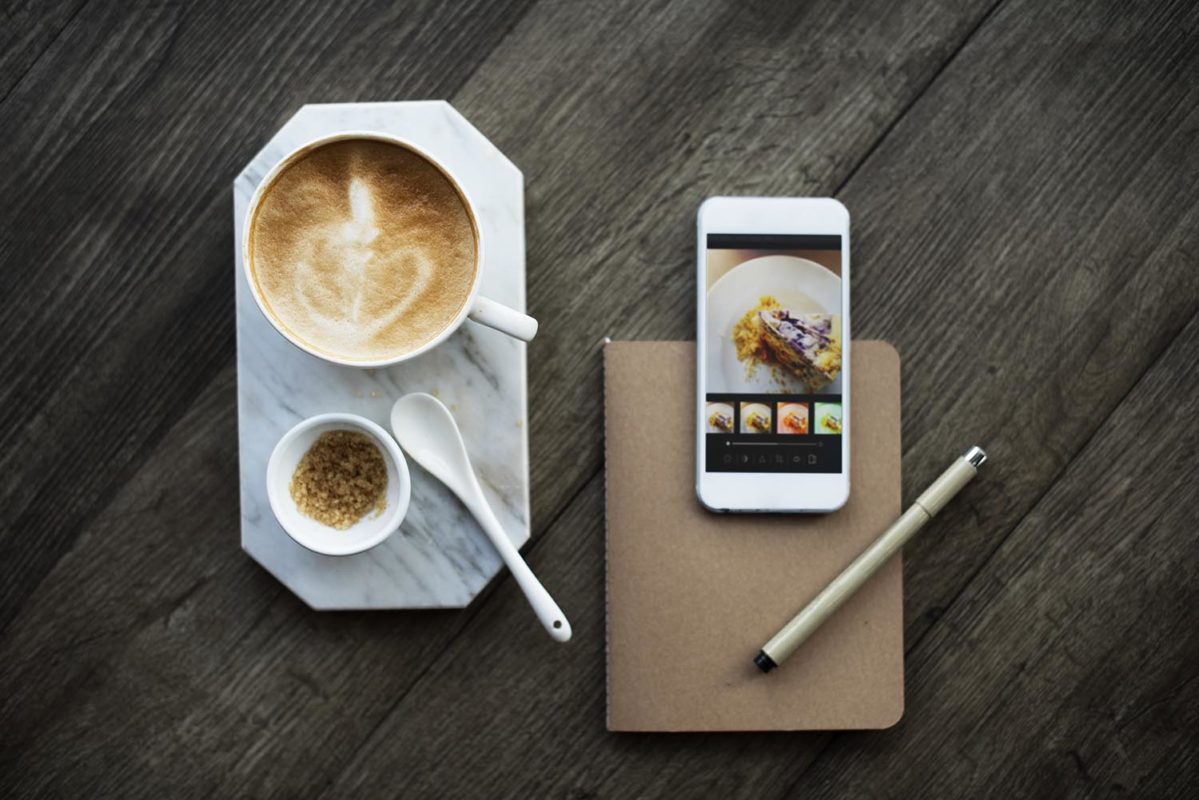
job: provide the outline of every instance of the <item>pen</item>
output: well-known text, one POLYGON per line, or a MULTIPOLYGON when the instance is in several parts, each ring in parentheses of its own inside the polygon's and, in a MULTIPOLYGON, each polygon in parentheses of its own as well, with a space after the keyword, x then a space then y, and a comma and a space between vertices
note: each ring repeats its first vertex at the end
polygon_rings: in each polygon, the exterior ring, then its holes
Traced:
POLYGON ((764 646, 753 661, 762 672, 769 672, 786 659, 884 564, 897 552, 975 476, 979 467, 988 459, 981 447, 973 446, 942 473, 891 526, 847 567, 764 646))

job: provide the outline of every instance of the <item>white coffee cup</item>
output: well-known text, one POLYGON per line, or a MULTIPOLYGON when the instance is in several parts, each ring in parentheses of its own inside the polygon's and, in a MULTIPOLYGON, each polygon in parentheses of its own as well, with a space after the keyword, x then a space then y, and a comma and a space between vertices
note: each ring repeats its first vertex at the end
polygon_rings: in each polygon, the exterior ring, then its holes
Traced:
POLYGON ((262 313, 278 332, 302 350, 324 360, 343 365, 371 368, 387 366, 411 359, 431 349, 447 339, 468 319, 527 342, 533 340, 539 324, 534 318, 478 294, 484 263, 485 241, 474 204, 468 192, 445 165, 425 150, 401 138, 376 132, 346 131, 312 140, 297 148, 282 159, 269 171, 257 188, 249 203, 241 237, 242 264, 251 294, 262 313), (311 150, 336 141, 362 139, 378 141, 402 147, 420 156, 440 171, 456 189, 468 212, 475 235, 476 250, 475 277, 468 296, 457 316, 439 335, 417 348, 399 355, 376 360, 349 360, 316 350, 292 334, 271 314, 257 286, 251 263, 251 230, 255 215, 267 191, 282 171, 311 150))

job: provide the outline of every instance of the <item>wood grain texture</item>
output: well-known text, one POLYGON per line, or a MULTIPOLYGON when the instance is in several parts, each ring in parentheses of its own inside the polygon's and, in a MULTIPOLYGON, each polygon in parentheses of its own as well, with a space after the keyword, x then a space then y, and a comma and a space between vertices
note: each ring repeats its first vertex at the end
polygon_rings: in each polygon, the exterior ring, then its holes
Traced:
POLYGON ((1003 6, 890 134, 841 194, 862 223, 856 227, 855 322, 858 335, 892 340, 904 358, 905 497, 911 499, 942 469, 946 458, 973 442, 984 444, 993 457, 985 483, 969 503, 950 506, 940 524, 953 538, 919 537, 906 552, 908 638, 918 638, 1075 456, 1199 308, 1199 147, 1199 84, 1174 78, 1199 73, 1198 6, 1183 3, 1148 14, 1134 4, 1118 7, 1099 1, 1063 6, 1015 0, 1003 6))
POLYGON ((4 22, 0 27, 0 103, 10 93, 15 85, 23 78, 38 59, 47 54, 61 32, 87 0, 54 0, 48 3, 37 0, 5 0, 0 6, 0 18, 4 22))
POLYGON ((543 326, 529 350, 533 518, 550 518, 601 466, 600 436, 579 436, 600 418, 600 362, 595 348, 602 338, 690 339, 694 337, 694 218, 700 202, 712 193, 828 194, 834 191, 923 89, 988 10, 990 2, 710 3, 702 9, 692 2, 540 3, 453 98, 454 103, 523 169, 527 183, 528 304, 543 326))
POLYGON ((458 638, 440 655, 323 794, 324 798, 385 794, 395 774, 409 776, 405 787, 419 796, 522 798, 533 797, 774 797, 780 793, 779 774, 786 769, 800 769, 825 741, 822 734, 611 734, 605 728, 604 479, 596 475, 531 550, 529 563, 547 582, 571 620, 576 634, 567 648, 548 647, 514 582, 505 577, 458 638))
POLYGON ((522 6, 280 3, 275 6, 95 3, 87 5, 60 36, 61 58, 40 61, 0 106, 0 214, 6 223, 0 233, 0 288, 5 299, 0 315, 0 547, 7 551, 12 570, 0 588, 0 629, 92 515, 108 501, 192 399, 233 359, 234 341, 229 184, 239 169, 279 125, 305 101, 450 95, 519 16, 522 6), (38 547, 18 547, 16 535, 40 542, 38 547))
MULTIPOLYGON (((859 218, 855 248, 858 332, 892 338, 905 354, 906 455, 908 497, 914 496, 967 442, 982 441, 995 457, 982 481, 913 547, 908 579, 910 640, 917 642, 964 587, 985 573, 988 559, 1060 475, 1199 306, 1194 266, 1196 206, 1192 87, 1163 79, 1187 68, 1186 34, 1171 36, 1166 16, 1105 18, 1125 47, 1142 55, 1139 75, 1095 46, 1107 27, 1084 28, 1056 60, 1044 58, 1044 47, 1012 62, 1021 40, 1043 41, 1064 10, 1020 8, 985 25, 847 184, 842 195, 859 218), (1062 101, 1087 112, 1045 115, 1040 111, 1062 101), (1095 52, 1086 72, 1077 70, 1079 52, 1095 52), (1145 74, 1162 79, 1159 92, 1140 85, 1145 74), (1110 166, 1082 182, 1093 162, 1110 166)), ((504 731, 521 730, 521 748, 562 757, 563 761, 521 778, 504 771, 504 791, 595 794, 702 795, 709 785, 722 796, 750 796, 790 786, 829 739, 816 736, 781 740, 732 737, 647 737, 633 748, 602 730, 602 696, 589 690, 600 675, 587 654, 561 677, 561 665, 531 664, 520 646, 499 666, 494 683, 473 672, 460 681, 453 671, 469 651, 491 653, 518 638, 517 623, 482 611, 476 623, 439 660, 345 770, 331 793, 383 790, 386 774, 418 774, 451 792, 468 793, 479 774, 518 758, 504 731), (429 734, 450 702, 461 703, 452 732, 429 734), (517 671, 523 692, 502 682, 517 671), (735 762, 737 779, 723 784, 735 762), (595 713, 594 729, 579 725, 595 713)), ((532 552, 573 552, 601 534, 597 523, 578 532, 570 524, 547 531, 532 552)), ((594 588, 583 614, 599 615, 600 566, 584 561, 587 574, 566 578, 594 588)), ((675 335, 676 318, 658 316, 647 337, 675 335)), ((589 648, 599 649, 598 632, 590 632, 589 648)), ((546 564, 546 574, 561 574, 562 567, 546 564)), ((683 307, 682 293, 668 306, 683 307)), ((576 519, 573 503, 563 519, 576 519)))
POLYGON ((0 107, 0 554, 0 793, 6 795, 275 796, 405 793, 414 796, 771 796, 819 794, 1118 794, 1184 795, 1195 786, 1195 669, 1193 517, 1171 501, 1194 483, 1193 432, 1199 233, 1198 13, 1193 3, 852 3, 402 4, 110 4, 94 1, 5 18, 0 82, 20 72, 0 107), (709 193, 833 193, 854 212, 855 332, 896 342, 904 359, 906 497, 910 499, 964 444, 980 440, 994 455, 985 477, 908 551, 909 719, 888 735, 615 736, 604 733, 600 338, 691 338, 694 208, 709 193), (530 306, 543 328, 530 353, 535 538, 528 557, 574 621, 576 640, 564 649, 549 644, 506 575, 463 613, 319 614, 310 611, 238 551, 229 181, 269 134, 304 101, 447 97, 526 172, 530 306), (1149 411, 1151 436, 1127 427, 1149 411))
POLYGON ((6 553, 0 625, 28 603, 27 612, 3 639, 5 692, 1 784, 28 792, 101 787, 158 796, 184 785, 207 797, 228 781, 251 793, 271 793, 290 777, 289 792, 302 791, 361 740, 404 683, 457 628, 454 614, 413 615, 396 624, 391 615, 313 615, 238 551, 229 184, 260 142, 305 100, 449 95, 524 11, 521 4, 376 5, 89 7, 63 37, 79 59, 32 71, 27 82, 0 107, 12 147, 4 149, 3 213, 17 223, 0 233, 5 303, 0 315, 5 380, 0 390, 4 442, 0 542, 6 553), (326 708, 324 737, 290 730, 312 705, 326 708), (377 652, 359 658, 347 640, 396 651, 404 665, 377 652), (176 423, 198 393, 200 414, 176 423), (117 735, 99 738, 92 733, 101 722, 117 735), (355 695, 360 704, 344 710, 341 695, 355 695), (376 631, 352 633, 356 619, 376 631), (184 623, 198 609, 198 628, 184 623))
MULTIPOLYGON (((54 652, 53 641, 68 641, 71 662, 48 673, 31 700, 7 707, 16 737, 21 789, 45 787, 44 780, 77 787, 106 779, 117 785, 147 760, 176 765, 144 784, 146 793, 162 792, 173 781, 224 794, 295 794, 334 777, 373 727, 399 702, 436 654, 486 601, 448 623, 436 617, 384 615, 369 622, 380 627, 356 632, 331 618, 319 618, 330 632, 341 631, 345 659, 322 655, 304 659, 314 643, 307 641, 313 620, 272 584, 246 584, 239 568, 245 558, 234 551, 219 554, 211 550, 184 565, 170 566, 167 545, 146 557, 143 537, 127 542, 102 534, 144 501, 148 476, 158 475, 183 497, 218 497, 233 489, 230 463, 220 488, 221 474, 163 470, 163 464, 173 464, 181 435, 172 431, 145 449, 152 454, 119 499, 97 518, 29 600, 7 642, 12 654, 54 652), (126 637, 145 638, 142 648, 114 647, 107 637, 91 638, 92 611, 64 621, 58 607, 64 594, 82 583, 98 597, 116 593, 100 605, 114 612, 126 637), (168 637, 160 618, 185 600, 203 610, 203 636, 168 637), (128 683, 85 680, 88 674, 154 675, 169 667, 172 671, 162 684, 130 700, 128 683), (101 587, 101 577, 134 556, 150 583, 137 592, 124 585, 101 587), (281 705, 287 736, 270 726, 248 727, 242 716, 245 707, 265 710, 281 705), (288 620, 283 629, 257 639, 238 625, 219 626, 228 614, 252 620, 288 620), (96 719, 91 710, 100 709, 122 721, 123 734, 101 743, 88 740, 96 719), (229 653, 230 663, 253 672, 255 679, 247 685, 212 667, 210 651, 229 653), (47 778, 41 768, 64 760, 71 765, 70 780, 47 778), (297 658, 303 663, 305 693, 282 664, 297 658), (194 600, 175 591, 179 585, 197 587, 194 600), (412 660, 397 662, 394 647, 411 654, 412 660), (203 577, 230 572, 231 583, 203 577), (168 583, 156 580, 163 572, 176 578, 168 583), (194 669, 177 669, 177 662, 197 664, 194 669), (354 691, 354 680, 370 689, 354 691)), ((184 522, 166 505, 160 516, 141 520, 140 534, 184 546, 199 524, 225 529, 219 520, 184 522)), ((231 433, 205 427, 206 433, 188 440, 199 459, 227 460, 231 433)), ((679 36, 683 22, 702 32, 712 30, 708 17, 682 14, 677 8, 657 21, 659 37, 679 36)), ((527 46, 554 49, 568 32, 556 6, 544 11, 555 23, 527 46)), ((579 29, 597 55, 614 30, 635 20, 616 20, 598 35, 585 26, 579 29)), ((213 241, 213 264, 226 263, 227 233, 192 234, 213 241)), ((935 70, 937 53, 950 50, 949 42, 923 57, 926 71, 935 70)), ((654 72, 633 63, 635 81, 645 83, 654 72)), ((215 367, 218 385, 230 379, 226 368, 215 367)), ((552 518, 558 510, 544 503, 538 516, 552 518)), ((78 507, 89 510, 104 503, 78 501, 78 507)), ((859 120, 848 114, 844 126, 854 128, 859 120)), ((919 15, 911 20, 913 27, 929 21, 919 15)), ((523 612, 517 618, 523 626, 531 621, 523 612)), ((195 298, 180 286, 179 298, 195 298)), ((909 100, 919 87, 906 85, 909 100)), ((58 556, 39 554, 46 564, 58 556)), ((747 79, 733 76, 734 87, 747 79)), ((38 507, 28 517, 40 519, 38 507)))
POLYGON ((1189 498, 1199 481, 1199 429, 1192 423, 1199 413, 1199 395, 1177 388, 1199 386, 1199 315, 1124 400, 931 631, 910 653, 908 718, 897 728, 876 736, 841 735, 791 790, 791 797, 981 797, 1192 796, 1199 781, 1199 758, 1193 736, 1199 724, 1199 645, 1192 612, 1199 602, 1199 510, 1189 498))
POLYGON ((322 614, 312 611, 239 550, 236 469, 235 371, 227 370, 201 394, 109 506, 90 525, 42 583, 0 642, 0 794, 11 795, 234 796, 307 794, 342 763, 468 618, 458 612, 322 614))

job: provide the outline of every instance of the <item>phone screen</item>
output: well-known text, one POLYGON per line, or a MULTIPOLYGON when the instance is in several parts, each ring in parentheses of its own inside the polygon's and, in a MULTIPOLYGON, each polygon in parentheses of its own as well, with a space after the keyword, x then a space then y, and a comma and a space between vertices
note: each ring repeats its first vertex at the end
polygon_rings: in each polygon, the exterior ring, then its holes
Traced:
POLYGON ((842 471, 842 434, 845 419, 842 401, 842 236, 834 235, 707 234, 705 258, 706 300, 706 367, 703 422, 706 426, 706 470, 710 472, 745 472, 838 473, 842 471))

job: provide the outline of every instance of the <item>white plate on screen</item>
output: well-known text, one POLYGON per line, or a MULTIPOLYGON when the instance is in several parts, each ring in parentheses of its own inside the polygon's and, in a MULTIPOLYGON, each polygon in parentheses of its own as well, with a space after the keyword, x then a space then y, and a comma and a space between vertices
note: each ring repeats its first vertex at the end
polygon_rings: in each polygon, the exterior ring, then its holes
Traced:
MULTIPOLYGON (((841 283, 839 276, 823 266, 807 259, 784 255, 770 255, 746 261, 727 272, 708 290, 706 343, 708 384, 707 391, 711 393, 787 393, 802 394, 808 392, 804 382, 780 370, 771 370, 759 365, 752 376, 747 374, 747 364, 738 360, 732 334, 735 324, 766 295, 773 296, 785 307, 801 313, 822 313, 840 315, 841 283)), ((821 392, 838 393, 842 390, 839 377, 821 392)))
POLYGON ((733 405, 729 403, 714 402, 716 403, 706 403, 705 411, 706 432, 721 434, 730 432, 718 428, 709 421, 714 413, 720 413, 725 415, 730 421, 735 419, 733 405))

